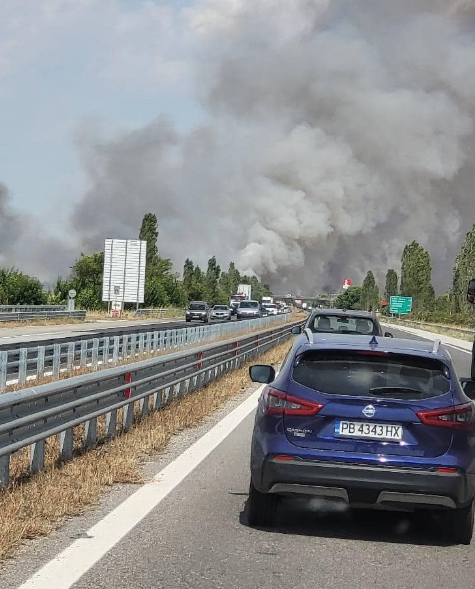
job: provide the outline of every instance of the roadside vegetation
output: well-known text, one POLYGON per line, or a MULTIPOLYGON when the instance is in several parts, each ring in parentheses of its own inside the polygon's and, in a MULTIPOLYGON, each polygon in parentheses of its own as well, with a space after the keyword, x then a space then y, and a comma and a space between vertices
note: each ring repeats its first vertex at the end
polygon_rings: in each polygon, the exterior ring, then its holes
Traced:
POLYGON ((465 327, 473 327, 474 321, 473 309, 466 301, 466 291, 469 280, 475 277, 475 225, 467 235, 454 262, 452 274, 452 283, 444 294, 436 296, 432 284, 432 268, 430 254, 416 241, 406 245, 402 253, 399 275, 396 269, 388 269, 383 289, 377 284, 373 272, 369 270, 361 286, 354 286, 343 292, 336 298, 336 306, 341 307, 376 311, 379 310, 383 316, 389 316, 389 307, 384 304, 389 302, 391 296, 413 297, 413 305, 411 315, 405 315, 404 319, 465 327))

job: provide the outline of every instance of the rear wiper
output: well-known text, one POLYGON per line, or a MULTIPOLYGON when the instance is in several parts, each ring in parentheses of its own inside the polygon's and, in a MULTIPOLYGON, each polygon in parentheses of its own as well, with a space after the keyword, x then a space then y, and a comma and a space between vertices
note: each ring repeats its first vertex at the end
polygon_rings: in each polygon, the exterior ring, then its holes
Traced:
POLYGON ((410 394, 425 395, 427 392, 407 387, 401 387, 394 386, 390 387, 375 387, 368 390, 371 395, 380 395, 385 396, 395 394, 410 394))

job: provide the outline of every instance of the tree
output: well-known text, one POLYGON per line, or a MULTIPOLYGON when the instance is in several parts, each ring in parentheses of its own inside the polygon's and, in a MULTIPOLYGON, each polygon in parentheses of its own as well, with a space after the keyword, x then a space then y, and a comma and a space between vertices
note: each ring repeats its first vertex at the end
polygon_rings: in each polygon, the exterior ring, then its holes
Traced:
POLYGON ((147 242, 146 260, 147 268, 151 270, 156 258, 158 255, 158 248, 157 244, 158 234, 158 223, 156 215, 151 213, 148 213, 144 215, 139 235, 139 239, 147 242))
POLYGON ((363 310, 370 311, 376 311, 379 304, 379 289, 375 281, 374 275, 372 271, 368 271, 368 272, 363 282, 361 294, 361 306, 363 310))
POLYGON ((96 252, 89 255, 81 254, 80 258, 76 261, 72 268, 71 286, 77 291, 77 306, 81 308, 96 310, 104 307, 102 300, 102 286, 104 262, 104 252, 96 252))
POLYGON ((221 271, 220 267, 217 263, 215 255, 208 260, 208 266, 205 279, 205 290, 207 302, 211 305, 215 305, 219 297, 218 288, 218 282, 220 277, 221 271))
POLYGON ((472 319, 473 312, 470 305, 466 302, 466 294, 468 282, 475 277, 475 224, 471 230, 467 233, 456 258, 453 270, 451 298, 454 312, 463 314, 468 319, 472 319))
POLYGON ((384 296, 386 301, 389 303, 391 296, 397 296, 398 292, 398 277, 396 272, 394 269, 390 269, 387 271, 386 278, 385 291, 384 296))
POLYGON ((401 283, 400 288, 402 296, 412 297, 413 301, 412 308, 413 312, 429 311, 433 303, 435 295, 434 290, 431 284, 431 273, 432 271, 429 253, 418 242, 414 241, 410 244, 405 246, 402 257, 401 264, 401 283))
POLYGON ((35 278, 22 273, 18 270, 13 268, 11 269, 0 269, 0 304, 17 305, 36 305, 43 304, 47 301, 47 296, 40 281, 35 278))
POLYGON ((184 262, 183 277, 183 284, 184 288, 187 293, 191 290, 193 279, 194 265, 192 261, 188 258, 184 262))
POLYGON ((362 288, 358 286, 353 286, 339 294, 335 301, 336 307, 342 309, 361 309, 361 304, 362 288))

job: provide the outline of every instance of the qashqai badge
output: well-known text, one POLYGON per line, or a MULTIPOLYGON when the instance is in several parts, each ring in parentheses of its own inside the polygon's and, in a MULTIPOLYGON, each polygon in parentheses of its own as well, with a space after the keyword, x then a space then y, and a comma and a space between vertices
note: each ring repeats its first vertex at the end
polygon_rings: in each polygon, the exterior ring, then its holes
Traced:
POLYGON ((376 412, 376 409, 371 405, 367 405, 362 411, 362 412, 366 417, 370 418, 374 416, 376 412))

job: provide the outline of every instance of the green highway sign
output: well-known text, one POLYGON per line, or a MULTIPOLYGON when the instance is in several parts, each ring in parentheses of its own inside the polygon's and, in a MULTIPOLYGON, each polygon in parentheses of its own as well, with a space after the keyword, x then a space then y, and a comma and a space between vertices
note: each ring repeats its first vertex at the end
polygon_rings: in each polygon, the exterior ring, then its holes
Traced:
POLYGON ((407 314, 411 312, 412 308, 412 297, 408 297, 392 296, 390 299, 390 313, 395 314, 407 314))

